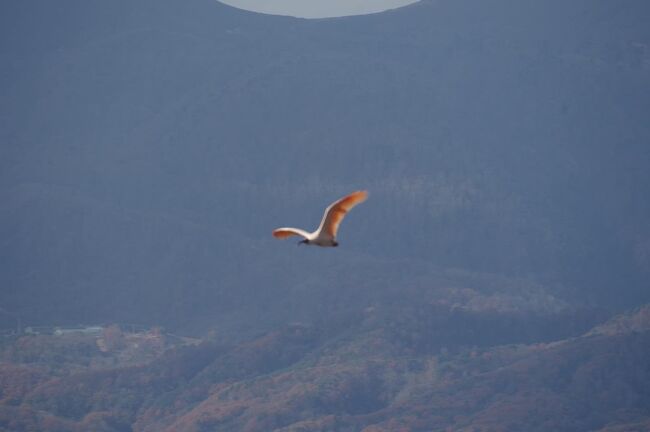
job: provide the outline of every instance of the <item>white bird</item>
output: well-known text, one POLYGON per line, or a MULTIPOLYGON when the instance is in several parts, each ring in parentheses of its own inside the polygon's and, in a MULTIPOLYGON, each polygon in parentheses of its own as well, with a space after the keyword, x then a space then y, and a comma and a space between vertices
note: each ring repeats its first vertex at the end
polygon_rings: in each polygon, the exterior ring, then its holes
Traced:
POLYGON ((292 236, 300 236, 305 238, 297 244, 315 245, 323 247, 335 247, 339 245, 336 239, 337 230, 341 222, 348 211, 358 204, 366 200, 368 195, 367 191, 356 191, 342 198, 328 206, 321 221, 320 225, 316 231, 310 233, 301 229, 286 227, 277 229, 273 231, 273 237, 280 239, 285 239, 292 236))

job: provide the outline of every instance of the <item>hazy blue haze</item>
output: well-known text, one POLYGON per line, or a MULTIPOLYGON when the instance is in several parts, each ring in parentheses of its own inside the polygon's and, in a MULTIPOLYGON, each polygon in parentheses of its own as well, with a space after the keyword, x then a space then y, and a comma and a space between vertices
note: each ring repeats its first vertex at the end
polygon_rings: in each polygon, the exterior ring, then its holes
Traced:
POLYGON ((404 293, 423 293, 442 284, 489 287, 510 293, 519 308, 559 308, 563 302, 621 308, 649 301, 650 270, 650 3, 644 0, 516 1, 426 1, 377 15, 311 21, 250 13, 207 0, 60 0, 14 0, 0 5, 0 207, 0 305, 21 315, 26 323, 101 322, 140 322, 187 328, 232 324, 239 328, 320 318, 324 314, 361 309, 380 302, 408 301, 404 293), (315 226, 325 205, 346 192, 367 188, 371 198, 352 212, 341 228, 339 249, 298 248, 269 236, 275 226, 315 226))

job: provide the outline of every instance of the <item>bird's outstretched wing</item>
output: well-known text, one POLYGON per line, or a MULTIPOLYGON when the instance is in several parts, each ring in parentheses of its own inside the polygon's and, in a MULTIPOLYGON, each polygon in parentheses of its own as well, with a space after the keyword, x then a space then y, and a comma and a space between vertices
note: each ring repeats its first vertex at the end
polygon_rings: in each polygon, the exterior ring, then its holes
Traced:
POLYGON ((323 218, 319 227, 319 231, 323 234, 330 236, 331 238, 335 238, 337 233, 338 227, 348 211, 358 204, 363 202, 367 199, 368 195, 367 191, 356 191, 340 199, 329 206, 325 211, 323 218))
POLYGON ((308 238, 309 233, 303 230, 294 228, 285 227, 283 228, 278 228, 273 231, 273 237, 280 239, 285 239, 292 236, 301 236, 305 238, 308 238))

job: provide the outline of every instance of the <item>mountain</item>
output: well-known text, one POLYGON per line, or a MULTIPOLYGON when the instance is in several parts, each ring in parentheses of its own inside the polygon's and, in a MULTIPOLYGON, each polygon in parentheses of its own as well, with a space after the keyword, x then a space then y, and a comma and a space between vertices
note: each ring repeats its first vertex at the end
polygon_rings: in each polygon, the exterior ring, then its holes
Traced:
MULTIPOLYGON (((415 302, 451 288, 479 293, 479 299, 508 297, 516 305, 541 298, 538 308, 563 304, 620 310, 647 302, 650 271, 649 135, 650 6, 643 0, 551 2, 500 0, 477 3, 463 0, 424 1, 396 10, 368 16, 315 20, 260 15, 231 8, 210 0, 61 0, 4 1, 0 8, 0 48, 5 66, 0 77, 0 240, 0 302, 26 325, 131 322, 201 333, 210 328, 233 329, 244 338, 295 321, 308 322, 362 310, 394 299, 415 302), (305 249, 271 239, 270 230, 283 225, 309 226, 332 200, 359 188, 370 189, 370 200, 350 214, 340 230, 341 247, 337 251, 305 249)), ((14 326, 15 316, 3 316, 4 328, 14 326)))
MULTIPOLYGON (((241 343, 224 344, 215 340, 173 340, 158 332, 126 332, 112 326, 100 334, 28 335, 4 341, 0 365, 0 430, 23 431, 217 431, 346 431, 543 430, 645 431, 650 421, 648 378, 650 338, 647 307, 617 316, 595 328, 607 327, 625 321, 643 325, 641 330, 623 329, 613 333, 590 330, 573 337, 555 339, 530 333, 524 336, 517 326, 526 320, 506 312, 478 312, 438 307, 438 332, 419 333, 403 323, 405 319, 426 325, 431 319, 397 307, 390 316, 371 310, 353 320, 338 320, 316 325, 292 324, 241 343), (454 328, 467 328, 466 333, 442 342, 438 335, 454 328), (500 342, 484 338, 490 329, 498 331, 500 342)), ((563 328, 570 327, 576 316, 546 315, 538 321, 555 320, 563 328)))
POLYGON ((341 431, 546 430, 643 431, 650 425, 649 380, 650 186, 650 4, 645 1, 424 0, 400 9, 366 16, 312 20, 249 13, 209 0, 23 0, 0 2, 0 320, 0 431, 341 431), (357 189, 368 189, 371 197, 345 217, 336 249, 300 247, 270 237, 276 226, 311 226, 331 201, 357 189))

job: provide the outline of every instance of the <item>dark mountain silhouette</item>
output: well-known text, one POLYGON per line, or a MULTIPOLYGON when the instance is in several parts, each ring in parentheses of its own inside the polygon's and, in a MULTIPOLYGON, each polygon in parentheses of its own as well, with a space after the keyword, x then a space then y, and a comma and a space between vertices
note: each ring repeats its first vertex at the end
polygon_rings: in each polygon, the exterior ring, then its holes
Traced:
POLYGON ((366 307, 394 291, 437 284, 435 275, 452 268, 498 277, 476 289, 484 290, 506 277, 544 286, 548 294, 571 302, 620 308, 647 301, 650 272, 648 115, 649 111, 650 9, 645 1, 496 1, 492 2, 426 1, 377 15, 311 21, 250 13, 207 0, 63 1, 30 0, 3 2, 0 12, 3 71, 0 80, 0 203, 1 303, 29 324, 127 321, 196 329, 216 324, 255 328, 303 319, 342 307, 366 307), (346 221, 337 253, 298 250, 273 241, 268 233, 276 226, 318 220, 326 202, 359 187, 371 190, 369 203, 346 221))

